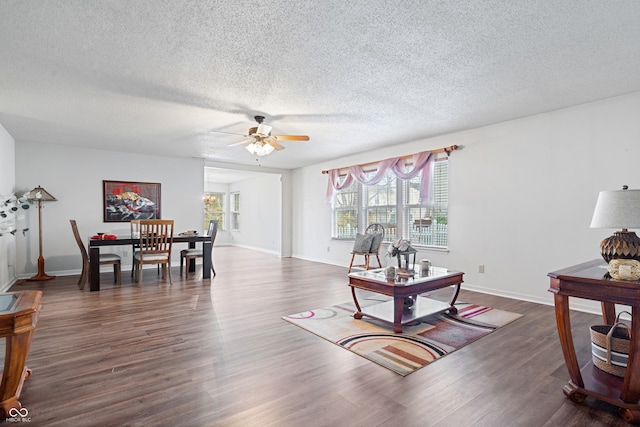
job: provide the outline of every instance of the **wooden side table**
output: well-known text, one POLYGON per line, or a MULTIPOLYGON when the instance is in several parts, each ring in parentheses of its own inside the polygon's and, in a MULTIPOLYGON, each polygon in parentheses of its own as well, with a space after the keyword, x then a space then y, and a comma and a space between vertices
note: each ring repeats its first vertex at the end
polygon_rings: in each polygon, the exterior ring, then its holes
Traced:
POLYGON ((0 416, 5 418, 10 416, 9 412, 11 408, 21 409, 21 405, 18 400, 23 386, 24 380, 30 376, 31 372, 25 365, 40 310, 41 291, 21 291, 12 293, 0 294, 0 337, 6 337, 6 346, 4 367, 0 385, 0 416))
POLYGON ((582 403, 588 395, 619 407, 625 420, 634 423, 640 422, 640 285, 640 281, 620 281, 610 278, 607 273, 607 263, 603 260, 595 260, 549 273, 550 281, 549 291, 553 293, 558 333, 570 379, 562 390, 573 402, 582 403), (625 377, 620 378, 601 371, 590 361, 581 369, 578 365, 571 330, 569 306, 569 297, 577 297, 601 302, 604 322, 608 325, 615 323, 615 304, 631 306, 632 318, 629 357, 625 377))

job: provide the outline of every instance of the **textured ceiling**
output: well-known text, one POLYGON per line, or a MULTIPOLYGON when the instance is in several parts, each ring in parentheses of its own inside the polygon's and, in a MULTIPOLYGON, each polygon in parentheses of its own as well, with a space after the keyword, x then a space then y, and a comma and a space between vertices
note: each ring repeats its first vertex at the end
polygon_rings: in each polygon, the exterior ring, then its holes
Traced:
POLYGON ((568 0, 389 1, 195 0, 1 0, 0 9, 0 122, 16 140, 182 157, 202 157, 219 162, 253 165, 257 162, 244 148, 227 146, 243 139, 256 114, 264 115, 274 134, 308 134, 310 142, 282 142, 286 149, 259 160, 266 167, 295 168, 367 150, 517 118, 640 90, 640 1, 568 0))

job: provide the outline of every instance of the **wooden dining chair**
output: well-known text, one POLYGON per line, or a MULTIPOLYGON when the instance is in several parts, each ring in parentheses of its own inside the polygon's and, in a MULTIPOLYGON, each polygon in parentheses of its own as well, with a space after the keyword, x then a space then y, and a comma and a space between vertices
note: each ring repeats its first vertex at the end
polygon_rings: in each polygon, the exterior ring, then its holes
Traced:
POLYGON ((134 254, 134 267, 136 274, 136 282, 141 285, 143 268, 147 264, 158 264, 161 268, 162 274, 162 278, 166 280, 167 270, 170 284, 172 284, 171 267, 171 254, 173 239, 174 220, 149 219, 147 220, 139 220, 139 247, 134 254))
MULTIPOLYGON (((134 278, 136 273, 135 255, 138 250, 140 246, 139 236, 140 236, 140 219, 135 219, 130 221, 130 226, 131 238, 133 239, 132 244, 132 260, 131 277, 134 278)), ((158 273, 160 273, 160 266, 158 263, 158 273)))
MULTIPOLYGON (((87 251, 78 230, 76 220, 70 220, 71 227, 77 244, 80 250, 83 262, 81 275, 77 285, 78 285, 79 289, 83 290, 85 285, 88 280, 89 272, 89 259, 87 251)), ((119 255, 111 253, 100 253, 100 258, 99 265, 107 265, 112 264, 114 271, 114 279, 116 284, 122 284, 121 275, 121 258, 119 255)))
MULTIPOLYGON (((203 258, 203 252, 202 248, 190 248, 181 250, 180 255, 180 273, 182 276, 183 266, 183 262, 186 262, 186 267, 185 278, 189 277, 188 276, 189 268, 190 261, 199 258, 203 258)), ((218 220, 210 220, 208 229, 207 233, 211 240, 211 244, 212 250, 217 233, 218 227, 218 220)), ((215 268, 214 270, 213 260, 211 260, 211 269, 214 276, 216 275, 215 268)))

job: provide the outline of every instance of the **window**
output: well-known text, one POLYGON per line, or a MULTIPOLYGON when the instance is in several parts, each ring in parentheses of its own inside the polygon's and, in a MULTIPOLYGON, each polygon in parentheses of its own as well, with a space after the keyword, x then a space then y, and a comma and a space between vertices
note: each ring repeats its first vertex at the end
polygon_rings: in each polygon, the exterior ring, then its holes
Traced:
POLYGON ((385 241, 391 241, 401 238, 409 239, 413 245, 440 247, 447 247, 448 243, 448 158, 434 161, 431 185, 431 200, 420 203, 420 176, 407 180, 398 179, 392 172, 388 172, 386 177, 376 185, 365 186, 355 182, 351 187, 337 192, 333 209, 333 238, 344 239, 354 239, 358 230, 365 230, 370 223, 381 223, 385 228, 385 241))
POLYGON ((231 229, 238 231, 240 228, 240 192, 236 192, 231 194, 231 229))
POLYGON ((447 247, 448 243, 448 164, 447 160, 434 162, 431 192, 431 200, 426 204, 420 205, 419 200, 419 189, 420 177, 408 181, 403 196, 403 203, 406 235, 412 243, 419 245, 442 247, 447 247))
POLYGON ((358 184, 354 182, 350 187, 341 191, 336 194, 334 205, 333 225, 334 235, 333 237, 343 239, 355 239, 358 226, 358 184))
POLYGON ((208 229, 209 224, 210 220, 218 220, 219 230, 225 230, 224 221, 224 201, 225 193, 205 193, 204 198, 204 230, 208 229))
POLYGON ((388 172, 384 179, 375 185, 369 186, 363 186, 364 201, 363 206, 365 222, 363 230, 370 224, 375 223, 379 223, 383 225, 385 229, 385 238, 390 241, 396 240, 397 210, 397 197, 398 185, 402 181, 397 179, 393 173, 388 172))

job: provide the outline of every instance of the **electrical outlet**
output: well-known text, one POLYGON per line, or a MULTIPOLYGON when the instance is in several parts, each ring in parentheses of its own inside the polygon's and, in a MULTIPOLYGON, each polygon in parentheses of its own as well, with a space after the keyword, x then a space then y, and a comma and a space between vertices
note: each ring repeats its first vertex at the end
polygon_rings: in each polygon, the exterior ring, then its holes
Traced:
POLYGON ((330 252, 330 246, 327 247, 327 252, 330 252))
POLYGON ((485 266, 482 264, 478 266, 478 272, 480 273, 484 273, 485 271, 485 266))

